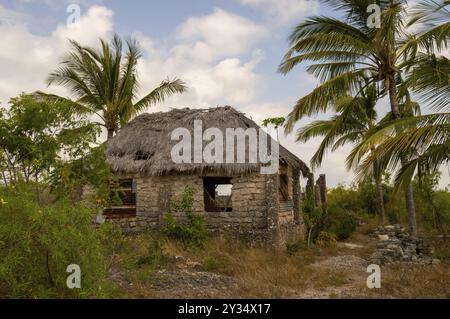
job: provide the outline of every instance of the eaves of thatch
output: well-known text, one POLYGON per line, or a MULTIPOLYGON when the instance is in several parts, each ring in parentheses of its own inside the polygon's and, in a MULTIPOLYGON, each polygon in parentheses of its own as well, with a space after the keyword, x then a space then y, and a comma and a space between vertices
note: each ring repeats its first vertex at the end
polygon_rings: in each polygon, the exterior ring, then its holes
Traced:
MULTIPOLYGON (((114 172, 122 174, 140 174, 144 176, 151 176, 169 174, 193 173, 202 175, 209 173, 224 174, 228 176, 233 176, 258 171, 262 165, 258 163, 202 163, 198 164, 192 163, 174 163, 171 158, 171 148, 179 141, 171 141, 171 135, 173 130, 180 127, 187 128, 193 136, 194 120, 202 120, 203 130, 212 127, 219 128, 225 137, 225 128, 260 128, 255 122, 230 106, 205 109, 173 109, 168 112, 147 113, 139 115, 131 121, 115 136, 107 142, 107 160, 114 172)), ((280 161, 289 165, 296 171, 307 177, 310 171, 307 165, 284 147, 280 145, 280 161)))

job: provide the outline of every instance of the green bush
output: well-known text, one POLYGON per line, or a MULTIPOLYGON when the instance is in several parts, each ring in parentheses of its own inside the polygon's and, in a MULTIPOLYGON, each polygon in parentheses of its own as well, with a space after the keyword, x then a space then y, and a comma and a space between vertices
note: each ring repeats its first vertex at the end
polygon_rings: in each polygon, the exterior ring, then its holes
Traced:
POLYGON ((96 229, 93 224, 94 212, 86 208, 61 201, 51 205, 38 205, 31 193, 12 189, 0 189, 0 296, 18 298, 101 297, 106 295, 108 286, 104 282, 106 271, 105 257, 107 250, 101 243, 109 241, 111 234, 110 226, 104 225, 96 229), (66 284, 67 277, 71 274, 65 271, 70 264, 78 264, 81 269, 81 288, 69 289, 66 284))
POLYGON ((188 222, 184 224, 179 222, 170 214, 164 216, 165 225, 163 228, 163 233, 169 237, 180 241, 189 246, 202 246, 208 238, 208 231, 204 219, 193 212, 193 196, 194 192, 193 187, 187 186, 183 192, 181 199, 172 201, 172 208, 177 212, 181 212, 185 214, 188 222))
POLYGON ((315 244, 320 247, 324 248, 335 247, 337 243, 336 236, 334 233, 325 231, 321 231, 323 232, 320 232, 316 240, 315 244))
POLYGON ((435 173, 423 174, 420 179, 416 177, 413 182, 416 210, 418 213, 419 223, 422 224, 422 228, 428 233, 437 233, 441 234, 450 232, 450 194, 447 189, 443 190, 438 189, 440 174, 439 172, 433 172, 435 173))
POLYGON ((329 216, 330 220, 330 225, 329 229, 335 234, 339 240, 343 240, 349 238, 354 231, 355 231, 358 224, 357 218, 353 214, 342 211, 332 211, 329 216))

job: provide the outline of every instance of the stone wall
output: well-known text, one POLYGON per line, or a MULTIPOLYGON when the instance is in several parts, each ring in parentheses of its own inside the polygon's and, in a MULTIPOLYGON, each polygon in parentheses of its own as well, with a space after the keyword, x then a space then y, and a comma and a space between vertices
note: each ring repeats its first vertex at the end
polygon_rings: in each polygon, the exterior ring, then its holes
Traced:
MULTIPOLYGON (((213 232, 225 232, 239 235, 254 242, 283 241, 294 229, 299 230, 299 226, 295 224, 295 217, 294 210, 279 212, 278 183, 278 175, 262 175, 258 173, 253 173, 235 177, 230 180, 233 185, 231 198, 232 206, 232 211, 226 212, 205 212, 203 182, 202 177, 191 175, 174 175, 151 177, 129 176, 121 176, 121 178, 134 178, 137 186, 136 205, 136 217, 129 217, 110 220, 126 232, 134 232, 158 229, 163 226, 165 214, 171 214, 180 222, 186 221, 185 213, 172 211, 171 202, 175 199, 180 198, 186 186, 194 187, 194 201, 193 208, 194 212, 204 217, 209 229, 213 232)), ((291 187, 295 184, 290 174, 291 187)), ((292 190, 293 195, 299 193, 292 190)), ((294 204, 299 205, 298 199, 294 204)))
POLYGON ((108 219, 108 221, 117 226, 125 233, 136 233, 149 228, 147 218, 139 216, 138 216, 133 217, 112 218, 108 219))
POLYGON ((256 173, 232 178, 232 202, 233 210, 229 212, 205 212, 204 205, 203 181, 202 177, 191 175, 163 176, 153 177, 125 176, 136 180, 137 190, 136 218, 123 218, 119 221, 113 218, 112 222, 124 229, 134 231, 160 228, 163 224, 164 215, 170 213, 181 222, 186 221, 185 214, 172 211, 171 202, 175 199, 180 198, 186 186, 194 187, 194 202, 193 206, 194 212, 203 216, 212 231, 225 231, 230 230, 235 232, 248 233, 256 232, 267 228, 267 215, 265 199, 265 176, 256 173))
POLYGON ((372 235, 372 236, 378 239, 377 248, 370 258, 371 263, 382 265, 385 264, 389 264, 401 262, 418 263, 432 263, 433 261, 430 255, 430 247, 424 239, 418 238, 414 238, 408 235, 402 225, 396 224, 397 225, 379 226, 372 235))

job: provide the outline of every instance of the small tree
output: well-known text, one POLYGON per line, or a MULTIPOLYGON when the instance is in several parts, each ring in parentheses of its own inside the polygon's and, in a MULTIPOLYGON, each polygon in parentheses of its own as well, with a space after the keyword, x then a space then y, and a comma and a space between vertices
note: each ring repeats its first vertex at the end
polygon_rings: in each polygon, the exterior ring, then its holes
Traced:
POLYGON ((325 214, 321 207, 316 207, 314 202, 314 198, 313 191, 310 187, 306 189, 305 199, 303 205, 303 216, 307 229, 307 245, 309 249, 315 236, 320 233, 320 225, 322 224, 325 214))
POLYGON ((1 109, 0 114, 0 166, 4 183, 16 184, 20 178, 28 182, 33 178, 37 181, 50 172, 54 168, 58 161, 64 158, 74 158, 83 156, 94 142, 99 131, 95 125, 90 123, 85 116, 78 115, 71 104, 63 101, 54 101, 28 94, 22 94, 10 100, 10 110, 1 109))
POLYGON ((202 246, 208 237, 208 231, 204 219, 200 216, 194 213, 193 208, 193 201, 194 189, 190 186, 186 186, 180 199, 172 201, 172 208, 177 212, 185 213, 188 221, 186 224, 181 224, 170 214, 165 215, 164 217, 166 224, 163 231, 167 236, 182 241, 185 245, 202 246))
POLYGON ((285 118, 283 117, 276 117, 272 118, 268 118, 264 120, 263 121, 262 125, 267 128, 269 124, 273 125, 275 127, 277 134, 277 140, 279 143, 279 127, 283 126, 283 125, 285 122, 285 118))

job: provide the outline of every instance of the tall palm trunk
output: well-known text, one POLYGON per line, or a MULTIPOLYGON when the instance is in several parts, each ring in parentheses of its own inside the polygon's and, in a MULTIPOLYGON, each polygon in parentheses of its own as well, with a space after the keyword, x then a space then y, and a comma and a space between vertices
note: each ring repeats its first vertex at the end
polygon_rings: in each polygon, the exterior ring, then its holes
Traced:
MULTIPOLYGON (((409 232, 412 237, 417 237, 417 229, 416 216, 413 191, 411 181, 405 189, 405 199, 408 216, 409 232)), ((395 73, 391 73, 385 80, 385 88, 388 90, 392 114, 395 120, 402 118, 401 117, 397 96, 397 88, 395 82, 395 73)), ((408 161, 406 156, 401 156, 401 163, 402 167, 406 165, 408 161)))
MULTIPOLYGON (((376 203, 377 207, 376 207, 380 222, 381 226, 385 224, 385 215, 383 190, 382 181, 382 174, 374 168, 374 177, 376 189, 376 203)), ((372 147, 371 150, 372 154, 375 150, 375 147, 372 147)), ((373 166, 377 166, 376 162, 373 166)))
POLYGON ((384 200, 382 183, 381 178, 377 177, 375 179, 376 186, 377 202, 377 208, 380 220, 380 222, 383 226, 385 223, 385 217, 384 200))
POLYGON ((111 139, 113 137, 114 133, 114 129, 112 129, 108 128, 107 131, 107 140, 111 139))
POLYGON ((2 176, 4 183, 5 187, 9 188, 8 187, 8 180, 7 180, 5 172, 2 170, 2 176))

